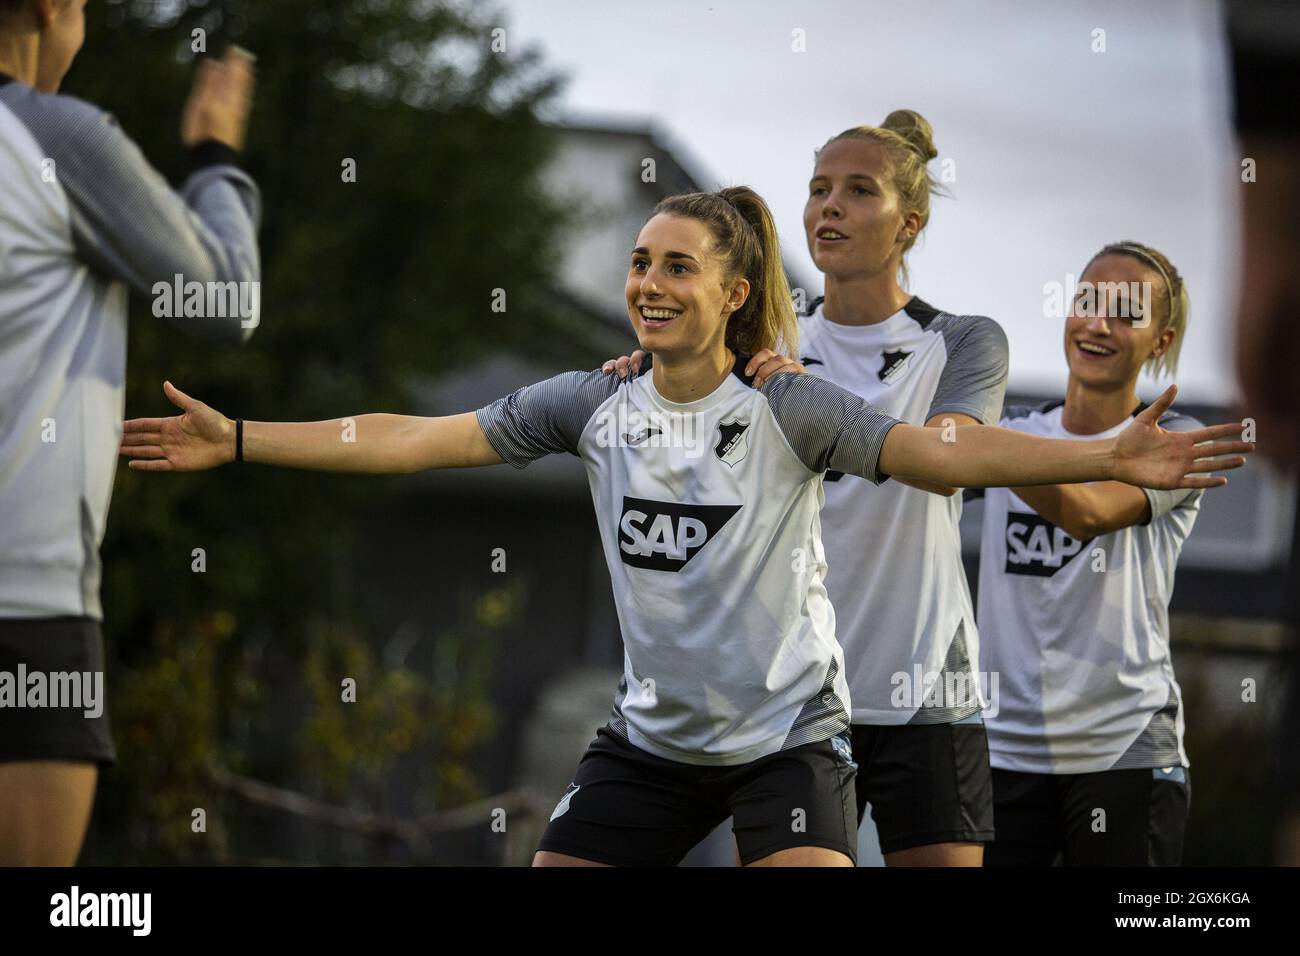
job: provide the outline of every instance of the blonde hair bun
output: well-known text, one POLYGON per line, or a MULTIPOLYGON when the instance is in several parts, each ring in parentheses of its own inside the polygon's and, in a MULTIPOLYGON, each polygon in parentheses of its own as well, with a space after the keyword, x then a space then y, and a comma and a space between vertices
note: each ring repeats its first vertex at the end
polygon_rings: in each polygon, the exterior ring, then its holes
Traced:
POLYGON ((891 112, 882 123, 881 128, 897 133, 926 162, 937 157, 938 153, 933 142, 933 130, 931 124, 918 112, 908 109, 899 109, 891 112))

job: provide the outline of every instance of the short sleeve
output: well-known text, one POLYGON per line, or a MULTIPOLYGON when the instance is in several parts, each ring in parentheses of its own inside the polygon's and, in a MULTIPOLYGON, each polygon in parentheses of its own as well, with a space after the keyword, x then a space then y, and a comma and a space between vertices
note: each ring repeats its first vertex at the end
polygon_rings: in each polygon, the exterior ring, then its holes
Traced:
POLYGON ((944 338, 947 351, 947 360, 928 413, 927 420, 944 412, 965 414, 986 425, 996 422, 1001 411, 1008 376, 1009 354, 1007 338, 1001 327, 991 319, 981 316, 944 316, 934 325, 944 338))
MULTIPOLYGON (((1178 507, 1189 505, 1198 501, 1203 493, 1202 489, 1174 489, 1170 490, 1143 488, 1151 510, 1151 517, 1147 525, 1178 507)), ((1202 423, 1189 416, 1170 412, 1162 416, 1158 424, 1162 428, 1169 431, 1193 431, 1205 427, 1202 423)))
POLYGON ((857 395, 812 374, 788 372, 769 377, 759 391, 767 400, 778 425, 798 458, 811 472, 820 473, 830 470, 856 475, 878 484, 889 477, 878 472, 879 455, 887 434, 899 421, 883 413, 857 395))
POLYGON ((486 438, 504 461, 519 470, 545 455, 567 452, 576 455, 583 430, 596 411, 614 392, 621 383, 618 377, 596 370, 591 372, 564 372, 544 381, 523 387, 475 412, 478 422, 486 438))

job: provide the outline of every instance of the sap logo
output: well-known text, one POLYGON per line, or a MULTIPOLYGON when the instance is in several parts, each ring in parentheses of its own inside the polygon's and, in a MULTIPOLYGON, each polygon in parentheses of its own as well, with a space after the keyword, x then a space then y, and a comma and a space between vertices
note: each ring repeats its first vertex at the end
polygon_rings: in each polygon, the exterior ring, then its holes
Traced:
POLYGON ((1007 557, 1004 569, 1006 573, 1050 577, 1071 561, 1092 538, 1082 541, 1076 540, 1039 515, 1030 513, 1008 512, 1006 528, 1007 557))
POLYGON ((619 527, 619 545, 623 562, 634 567, 666 571, 678 571, 707 544, 740 509, 741 505, 697 505, 647 500, 625 496, 619 527))

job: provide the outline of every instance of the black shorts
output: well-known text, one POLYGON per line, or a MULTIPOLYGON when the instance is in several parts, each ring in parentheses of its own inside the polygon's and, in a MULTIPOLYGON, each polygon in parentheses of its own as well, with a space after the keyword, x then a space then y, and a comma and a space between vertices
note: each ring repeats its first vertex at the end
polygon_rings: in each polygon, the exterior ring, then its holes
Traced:
POLYGON ((539 843, 538 849, 605 864, 634 866, 675 865, 721 822, 731 817, 742 864, 748 864, 785 849, 814 845, 841 852, 856 862, 856 829, 853 816, 853 763, 846 736, 783 750, 742 765, 721 767, 689 765, 649 754, 602 726, 582 758, 539 843))
POLYGON ((859 823, 869 802, 883 853, 939 843, 985 843, 994 838, 993 800, 986 732, 978 713, 965 721, 950 724, 852 725, 853 752, 859 764, 856 786, 856 810, 859 823))
POLYGON ((1186 820, 1190 804, 1190 777, 1185 767, 1112 770, 1081 774, 1039 774, 993 769, 996 838, 985 850, 985 866, 1048 866, 1058 861, 1067 866, 1181 866, 1186 820))
POLYGON ((104 647, 99 622, 88 618, 65 617, 40 619, 0 619, 0 739, 0 762, 56 760, 113 765, 116 759, 105 698, 104 647), (37 686, 45 687, 43 703, 34 696, 37 686), (18 693, 25 703, 37 703, 41 706, 16 706, 18 693), (72 697, 74 681, 79 699, 72 697))

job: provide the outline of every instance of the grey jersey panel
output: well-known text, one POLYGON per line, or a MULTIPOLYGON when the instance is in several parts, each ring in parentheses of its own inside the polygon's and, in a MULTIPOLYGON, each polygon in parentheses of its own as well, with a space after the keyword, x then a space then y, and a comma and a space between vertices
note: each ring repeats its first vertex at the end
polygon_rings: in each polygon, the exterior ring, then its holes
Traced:
MULTIPOLYGON (((933 686, 931 693, 908 722, 912 725, 929 725, 953 723, 977 713, 982 709, 975 681, 979 678, 972 665, 965 637, 966 623, 961 622, 949 646, 943 668, 933 686)), ((914 693, 920 696, 920 692, 914 689, 914 693)))
MULTIPOLYGON (((1198 501, 1205 491, 1201 489, 1181 489, 1167 490, 1143 488, 1151 509, 1151 521, 1181 505, 1198 501)), ((1160 427, 1168 431, 1183 432, 1194 431, 1205 427, 1201 422, 1187 415, 1170 411, 1162 415, 1158 423, 1160 427)))
POLYGON ((1152 715, 1147 725, 1126 751, 1117 760, 1111 769, 1146 768, 1156 766, 1183 766, 1179 746, 1178 720, 1180 705, 1176 699, 1171 699, 1166 706, 1152 715))
POLYGON ((523 387, 477 411, 477 419, 488 441, 507 463, 520 470, 545 455, 567 452, 577 456, 579 440, 585 427, 598 408, 614 394, 622 382, 616 375, 607 375, 598 369, 590 372, 571 371, 559 374, 541 382, 523 387))
POLYGON ((1009 353, 1006 334, 994 320, 981 316, 959 316, 941 313, 925 326, 927 330, 940 333, 943 337, 948 359, 935 392, 927 418, 945 412, 967 414, 982 424, 997 423, 1005 392, 1009 362, 1009 353))
POLYGON ((878 472, 879 457, 886 435, 899 421, 882 413, 856 394, 811 374, 782 373, 766 379, 760 392, 767 399, 777 421, 796 455, 813 472, 820 473, 829 469, 862 477, 877 484, 889 477, 878 472))
MULTIPOLYGON (((142 294, 150 294, 156 282, 173 283, 179 274, 184 282, 253 282, 261 279, 256 234, 261 199, 253 179, 233 165, 217 165, 196 171, 176 194, 109 114, 75 97, 44 95, 24 85, 13 82, 0 89, 0 100, 22 121, 52 164, 52 172, 69 199, 73 242, 80 257, 108 278, 124 280, 142 294)), ((190 331, 207 337, 246 340, 257 323, 236 314, 223 317, 173 317, 190 331)))

